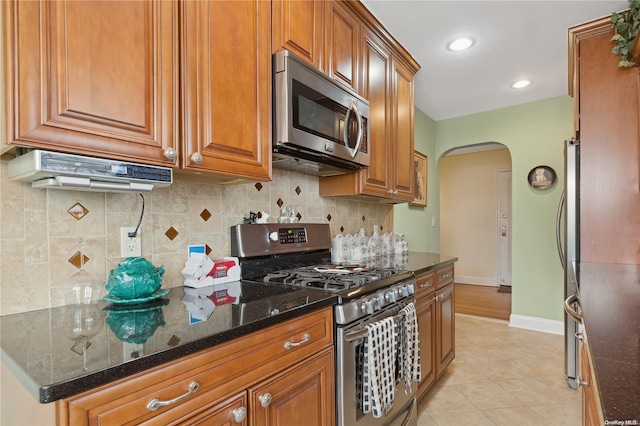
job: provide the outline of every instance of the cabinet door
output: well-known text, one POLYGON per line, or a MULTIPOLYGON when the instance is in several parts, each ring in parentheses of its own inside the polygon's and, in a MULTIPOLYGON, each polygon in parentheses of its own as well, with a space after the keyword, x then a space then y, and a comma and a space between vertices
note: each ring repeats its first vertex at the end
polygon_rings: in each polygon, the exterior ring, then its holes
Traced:
POLYGON ((359 60, 359 53, 361 26, 361 19, 341 1, 325 1, 327 6, 325 31, 326 71, 327 75, 343 83, 354 90, 358 91, 358 71, 360 67, 359 60))
POLYGON ((269 180, 271 175, 271 160, 270 140, 271 118, 270 112, 271 102, 270 2, 261 0, 241 1, 186 1, 181 3, 183 9, 182 18, 183 135, 182 168, 258 180, 269 180))
POLYGON ((177 1, 123 1, 116 2, 94 1, 11 1, 3 2, 6 45, 7 110, 10 143, 48 149, 157 164, 173 165, 177 160, 165 158, 165 150, 176 148, 178 91, 177 1))
MULTIPOLYGON (((184 426, 239 426, 248 426, 247 403, 246 391, 239 394, 200 412, 196 415, 183 422, 175 423, 184 426)), ((168 426, 174 423, 164 423, 168 426)))
POLYGON ((436 368, 437 376, 439 377, 455 356, 455 339, 454 294, 454 284, 450 284, 437 291, 436 296, 436 311, 437 319, 436 342, 436 368))
POLYGON ((420 347, 421 369, 421 381, 418 388, 418 398, 424 395, 436 378, 436 316, 435 291, 418 298, 416 302, 416 311, 418 318, 418 327, 420 347))
POLYGON ((324 2, 320 0, 274 0, 272 6, 272 28, 274 51, 288 50, 317 68, 322 68, 322 54, 324 2))
POLYGON ((249 390, 251 424, 257 426, 289 426, 294 425, 317 426, 330 426, 335 424, 334 381, 333 349, 329 348, 323 351, 320 355, 302 363, 249 390))
POLYGON ((360 172, 363 182, 363 193, 370 195, 389 196, 390 184, 390 171, 389 166, 392 153, 390 141, 391 119, 390 79, 391 63, 391 56, 390 52, 381 39, 369 28, 365 27, 363 41, 363 95, 370 103, 368 144, 371 155, 369 167, 360 172))
POLYGON ((414 200, 414 93, 413 74, 402 62, 394 59, 392 72, 393 86, 392 100, 396 106, 392 109, 393 114, 392 121, 391 167, 392 187, 394 198, 410 201, 414 200))

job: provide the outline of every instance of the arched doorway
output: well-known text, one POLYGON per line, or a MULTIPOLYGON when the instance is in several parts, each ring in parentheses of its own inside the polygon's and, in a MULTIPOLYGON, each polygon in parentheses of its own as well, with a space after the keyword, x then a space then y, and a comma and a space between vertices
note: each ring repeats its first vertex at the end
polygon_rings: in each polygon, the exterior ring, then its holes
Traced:
POLYGON ((511 156, 508 149, 501 143, 488 143, 450 150, 441 158, 439 170, 440 191, 441 253, 456 253, 459 260, 456 265, 456 278, 457 287, 456 313, 461 308, 466 313, 508 320, 511 312, 511 156))

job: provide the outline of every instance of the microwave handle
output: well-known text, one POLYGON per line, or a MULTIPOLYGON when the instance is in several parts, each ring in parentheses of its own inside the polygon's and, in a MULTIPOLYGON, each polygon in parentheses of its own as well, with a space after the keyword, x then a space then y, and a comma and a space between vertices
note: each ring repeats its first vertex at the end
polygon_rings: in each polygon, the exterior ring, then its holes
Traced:
POLYGON ((345 117, 344 136, 345 145, 351 153, 352 159, 356 156, 360 147, 363 137, 363 121, 361 113, 359 111, 354 101, 349 108, 345 117), (350 115, 352 111, 356 114, 356 117, 358 125, 358 130, 356 146, 352 149, 345 144, 348 142, 349 134, 349 126, 348 126, 350 115))

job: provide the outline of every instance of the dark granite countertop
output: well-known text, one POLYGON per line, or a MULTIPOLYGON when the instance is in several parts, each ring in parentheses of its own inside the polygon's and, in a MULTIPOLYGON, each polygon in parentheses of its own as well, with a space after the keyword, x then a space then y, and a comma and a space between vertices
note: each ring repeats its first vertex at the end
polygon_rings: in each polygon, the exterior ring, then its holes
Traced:
POLYGON ((61 307, 4 316, 0 316, 0 343, 2 360, 40 403, 48 403, 109 383, 270 326, 336 303, 336 296, 320 291, 296 289, 289 287, 243 282, 234 282, 197 290, 180 287, 171 289, 168 295, 143 305, 111 305, 101 302, 93 311, 98 313, 101 327, 96 335, 87 339, 89 343, 86 352, 86 370, 83 370, 82 343, 77 343, 68 336, 70 319, 79 312, 71 307, 61 307))
POLYGON ((413 272, 417 275, 440 267, 455 263, 459 259, 455 257, 428 252, 412 252, 414 251, 408 253, 407 261, 404 267, 405 270, 413 272))
POLYGON ((579 270, 580 298, 583 314, 583 320, 591 353, 605 421, 609 424, 640 424, 640 265, 581 263, 579 270), (615 421, 622 423, 611 423, 615 421))
MULTIPOLYGON (((336 303, 338 299, 336 295, 319 291, 239 281, 198 290, 181 287, 172 288, 166 296, 149 302, 144 305, 112 305, 101 301, 97 308, 102 326, 94 337, 89 337, 86 352, 86 370, 83 370, 82 343, 69 339, 69 319, 77 313, 74 307, 60 307, 4 316, 0 316, 0 353, 4 362, 39 402, 47 403, 98 387, 279 323, 336 303)), ((411 252, 394 259, 396 267, 418 274, 455 262, 457 258, 433 253, 411 252)))

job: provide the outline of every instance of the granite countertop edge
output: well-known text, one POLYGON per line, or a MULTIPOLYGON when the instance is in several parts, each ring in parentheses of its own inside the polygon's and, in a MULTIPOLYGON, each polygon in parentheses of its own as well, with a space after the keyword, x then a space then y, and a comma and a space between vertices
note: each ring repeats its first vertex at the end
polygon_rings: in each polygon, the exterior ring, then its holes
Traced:
POLYGON ((49 403, 76 395, 81 393, 151 369, 207 349, 266 328, 301 316, 335 304, 338 296, 329 296, 310 304, 220 332, 210 335, 139 358, 127 361, 95 371, 91 371, 84 375, 63 380, 59 382, 46 385, 40 385, 33 380, 2 350, 2 359, 28 391, 41 403, 49 403))

